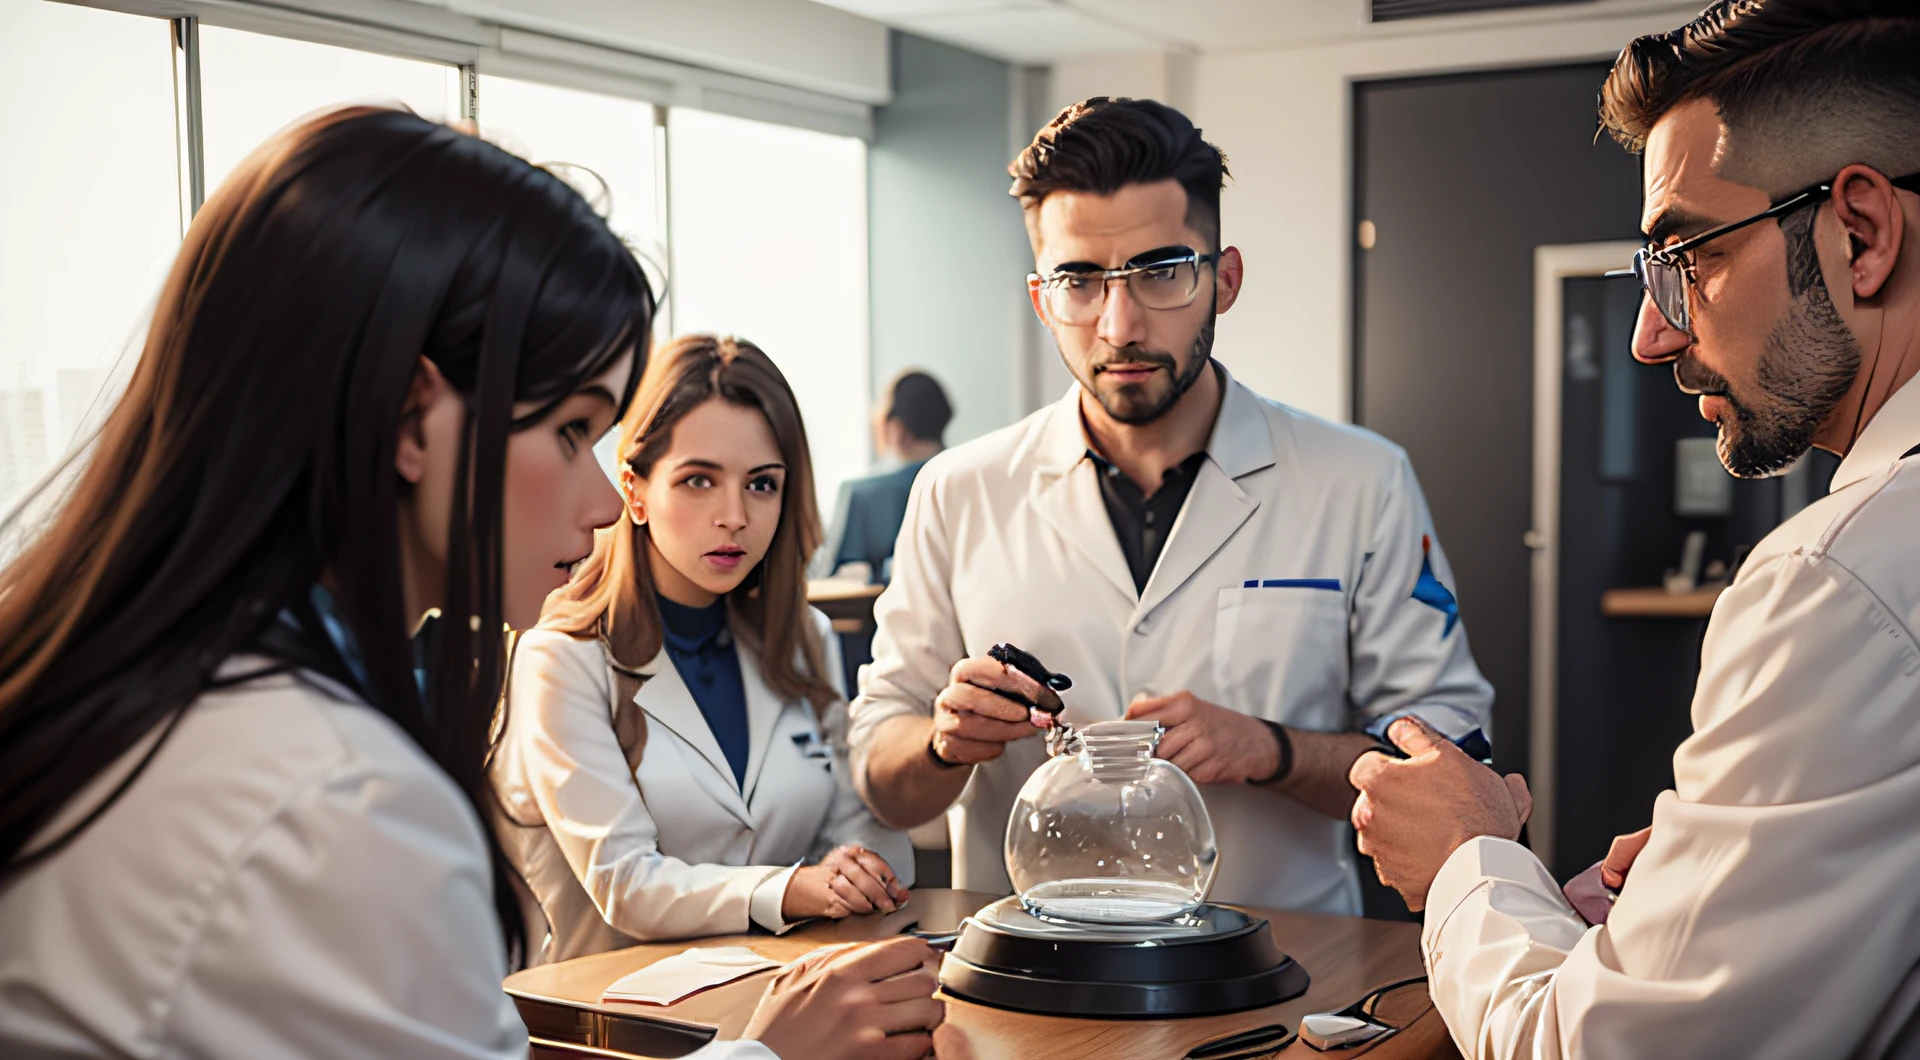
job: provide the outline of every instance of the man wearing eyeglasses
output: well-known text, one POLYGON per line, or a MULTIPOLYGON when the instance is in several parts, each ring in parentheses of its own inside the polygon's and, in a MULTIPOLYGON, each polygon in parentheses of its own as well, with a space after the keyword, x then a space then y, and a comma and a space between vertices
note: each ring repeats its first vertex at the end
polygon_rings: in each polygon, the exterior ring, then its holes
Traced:
POLYGON ((1623 52, 1602 92, 1602 121, 1614 136, 1645 155, 1645 249, 1634 264, 1646 290, 1632 349, 1639 361, 1667 366, 1719 431, 1719 454, 1731 473, 1749 478, 1781 472, 1814 445, 1844 456, 1828 495, 1779 527, 1756 548, 1714 608, 1692 709, 1695 732, 1674 755, 1675 786, 1654 803, 1650 830, 1620 840, 1597 874, 1616 898, 1594 891, 1578 917, 1547 870, 1514 840, 1529 807, 1523 784, 1495 776, 1409 722, 1389 730, 1409 760, 1367 754, 1355 765, 1355 824, 1382 877, 1425 913, 1424 945, 1434 1000, 1467 1058, 1920 1056, 1920 483, 1920 148, 1920 13, 1909 0, 1749 0, 1718 3, 1679 31, 1636 41, 1623 52))
MULTIPOLYGON (((1219 238, 1224 158, 1179 112, 1153 101, 1095 98, 1065 109, 1010 166, 1036 258, 1028 292, 1076 383, 1060 401, 1009 428, 936 456, 918 476, 896 548, 892 584, 878 602, 874 657, 852 709, 853 774, 868 803, 888 822, 909 827, 949 814, 955 886, 1003 894, 1011 888, 1002 848, 1015 795, 1046 754, 1026 707, 998 693, 1038 701, 1036 682, 988 657, 991 645, 1009 641, 1072 679, 1063 717, 1074 726, 1126 716, 1166 726, 1157 750, 1201 784, 1218 838, 1214 900, 1331 912, 1359 912, 1358 882, 1346 831, 1349 767, 1393 716, 1415 715, 1484 756, 1491 689, 1471 661, 1446 562, 1406 454, 1370 432, 1309 417, 1251 392, 1212 358, 1215 316, 1231 309, 1242 288, 1242 255, 1219 238)), ((1152 870, 1143 860, 1112 875, 1152 870)))

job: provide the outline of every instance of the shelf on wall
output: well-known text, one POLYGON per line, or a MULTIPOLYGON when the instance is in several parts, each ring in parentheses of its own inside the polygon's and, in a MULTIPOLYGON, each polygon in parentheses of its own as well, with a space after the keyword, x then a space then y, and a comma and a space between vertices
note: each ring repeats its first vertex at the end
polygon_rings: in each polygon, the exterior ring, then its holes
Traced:
POLYGON ((1660 587, 1615 588, 1604 592, 1601 599, 1601 614, 1611 618, 1702 619, 1710 617, 1714 604, 1725 586, 1713 586, 1675 595, 1660 587))

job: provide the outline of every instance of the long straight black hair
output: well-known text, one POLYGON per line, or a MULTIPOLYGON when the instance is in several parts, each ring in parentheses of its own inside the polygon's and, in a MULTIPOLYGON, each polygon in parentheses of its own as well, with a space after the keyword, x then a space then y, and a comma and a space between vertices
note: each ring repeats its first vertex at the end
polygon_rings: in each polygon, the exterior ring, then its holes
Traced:
MULTIPOLYGON (((643 370, 655 298, 635 258, 577 193, 556 177, 483 141, 402 111, 360 107, 327 113, 284 132, 251 155, 207 202, 192 224, 157 305, 140 361, 71 491, 0 577, 0 884, 60 849, 131 784, 137 772, 63 835, 42 835, 55 814, 110 765, 158 730, 149 759, 229 657, 252 653, 342 679, 411 736, 482 808, 488 727, 501 679, 501 533, 506 440, 624 357, 633 361, 622 413, 643 370), (465 398, 467 427, 455 487, 440 628, 421 693, 402 589, 397 503, 407 488, 394 466, 403 401, 422 356, 465 398), (323 574, 359 650, 358 667, 345 665, 307 601, 323 574), (514 420, 515 402, 538 402, 538 410, 514 420)), ((495 896, 510 954, 525 941, 495 846, 495 896)))

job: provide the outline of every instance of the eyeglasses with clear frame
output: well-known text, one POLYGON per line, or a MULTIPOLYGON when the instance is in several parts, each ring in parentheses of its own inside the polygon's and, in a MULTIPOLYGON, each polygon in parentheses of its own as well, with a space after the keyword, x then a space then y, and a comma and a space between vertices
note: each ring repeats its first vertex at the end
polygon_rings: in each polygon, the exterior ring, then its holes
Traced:
POLYGON ((1115 269, 1056 270, 1044 276, 1031 272, 1027 283, 1051 320, 1069 326, 1090 326, 1098 321, 1103 311, 1109 286, 1115 280, 1124 280, 1131 297, 1144 308, 1159 310, 1181 309, 1191 305, 1199 292, 1201 265, 1218 264, 1221 252, 1202 254, 1185 247, 1149 262, 1115 269))
MULTIPOLYGON (((1816 204, 1831 197, 1832 182, 1824 182, 1807 188, 1772 205, 1766 210, 1746 218, 1718 226, 1683 242, 1666 247, 1645 247, 1635 253, 1631 268, 1605 273, 1609 277, 1635 276, 1668 324, 1677 330, 1691 334, 1688 292, 1697 282, 1691 252, 1706 243, 1764 220, 1783 217, 1803 207, 1816 204)), ((1895 188, 1920 193, 1920 172, 1889 181, 1895 188)))

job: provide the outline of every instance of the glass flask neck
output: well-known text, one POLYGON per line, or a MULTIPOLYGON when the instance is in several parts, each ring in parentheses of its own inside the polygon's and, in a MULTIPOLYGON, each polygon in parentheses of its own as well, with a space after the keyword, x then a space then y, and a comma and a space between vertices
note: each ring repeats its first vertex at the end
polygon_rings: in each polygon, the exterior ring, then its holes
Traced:
POLYGON ((1083 766, 1098 779, 1126 782, 1144 778, 1150 768, 1155 750, 1165 730, 1159 723, 1150 721, 1108 721, 1091 724, 1077 731, 1075 751, 1083 766))

